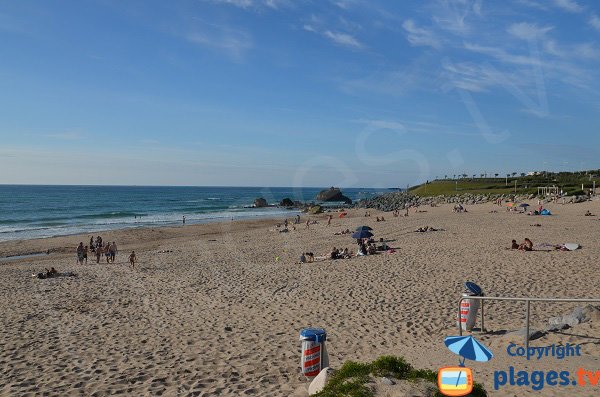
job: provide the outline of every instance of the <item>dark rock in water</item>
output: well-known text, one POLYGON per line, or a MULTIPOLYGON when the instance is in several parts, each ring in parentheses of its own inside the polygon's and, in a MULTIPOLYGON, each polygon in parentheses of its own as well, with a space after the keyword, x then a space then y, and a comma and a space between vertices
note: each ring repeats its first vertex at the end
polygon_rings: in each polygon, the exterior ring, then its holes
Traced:
POLYGON ((320 191, 315 199, 324 202, 343 202, 347 204, 351 204, 352 200, 342 194, 341 189, 332 187, 325 190, 320 191))
POLYGON ((258 198, 254 200, 254 207, 259 208, 263 207, 267 207, 268 205, 267 201, 263 198, 258 198))
POLYGON ((291 207, 295 206, 294 202, 289 198, 284 198, 279 204, 279 206, 284 207, 291 207))

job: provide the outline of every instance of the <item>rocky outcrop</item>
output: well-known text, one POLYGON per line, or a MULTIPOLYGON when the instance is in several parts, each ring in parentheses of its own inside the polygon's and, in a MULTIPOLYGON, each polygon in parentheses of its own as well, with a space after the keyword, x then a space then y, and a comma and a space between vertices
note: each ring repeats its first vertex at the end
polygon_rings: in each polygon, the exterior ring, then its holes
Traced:
POLYGON ((280 201, 279 206, 282 207, 294 207, 295 205, 295 203, 289 198, 284 198, 284 199, 280 201))
POLYGON ((258 198, 254 200, 254 202, 253 206, 257 208, 267 207, 268 205, 267 201, 263 198, 258 198))
POLYGON ((309 207, 308 212, 312 214, 318 214, 323 212, 323 208, 319 205, 316 205, 309 207))
POLYGON ((354 205, 358 208, 370 208, 388 212, 391 211, 404 209, 408 207, 433 205, 446 203, 472 205, 493 202, 500 198, 504 201, 513 200, 517 202, 521 201, 534 199, 536 195, 518 195, 518 196, 506 194, 480 194, 466 193, 449 196, 444 195, 424 197, 405 192, 393 192, 366 199, 362 199, 354 205))
POLYGON ((343 202, 347 204, 351 204, 352 200, 342 194, 341 189, 332 187, 331 188, 320 191, 316 197, 316 200, 326 202, 343 202))

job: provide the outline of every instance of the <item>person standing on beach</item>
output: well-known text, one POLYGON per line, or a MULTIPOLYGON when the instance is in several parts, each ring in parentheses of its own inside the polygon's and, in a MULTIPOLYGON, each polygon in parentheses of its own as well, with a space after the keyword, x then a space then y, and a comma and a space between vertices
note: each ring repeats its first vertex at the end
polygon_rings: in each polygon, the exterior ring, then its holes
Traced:
POLYGON ((182 224, 185 225, 185 220, 186 222, 185 214, 182 218, 182 224))
POLYGON ((311 220, 307 219, 306 224, 306 225, 305 229, 309 229, 310 221, 311 220))
POLYGON ((116 242, 112 242, 110 249, 111 262, 114 263, 116 257, 117 251, 118 253, 116 242))
POLYGON ((84 253, 84 247, 82 242, 80 242, 78 247, 77 248, 77 264, 83 265, 84 253))
POLYGON ((88 260, 88 255, 89 251, 88 246, 86 246, 84 247, 83 256, 84 261, 85 259, 85 263, 87 266, 88 260))
POLYGON ((104 252, 107 264, 108 263, 110 263, 111 254, 110 247, 110 242, 107 242, 104 248, 104 252))
POLYGON ((133 269, 135 265, 136 260, 136 256, 134 251, 133 250, 129 257, 129 261, 132 268, 133 269))
POLYGON ((101 256, 103 252, 103 250, 102 246, 97 246, 96 249, 95 254, 96 252, 96 258, 97 264, 99 264, 101 256))
POLYGON ((333 217, 331 214, 329 216, 328 214, 328 219, 327 226, 330 226, 331 225, 331 221, 333 217))

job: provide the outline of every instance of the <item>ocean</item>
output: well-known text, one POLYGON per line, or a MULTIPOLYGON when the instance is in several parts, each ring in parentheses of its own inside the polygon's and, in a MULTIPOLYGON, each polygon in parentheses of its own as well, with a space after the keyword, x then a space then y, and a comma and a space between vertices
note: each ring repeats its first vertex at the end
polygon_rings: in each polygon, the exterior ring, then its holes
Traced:
MULTIPOLYGON (((223 220, 265 217, 293 217, 296 212, 282 208, 249 208, 256 198, 264 197, 269 204, 278 203, 285 197, 303 202, 314 201, 317 193, 324 188, 246 187, 159 187, 137 186, 51 186, 29 185, 0 185, 0 241, 39 238, 136 227, 181 225, 182 217, 186 216, 186 224, 201 223, 223 220)), ((353 201, 385 192, 385 189, 349 188, 341 190, 353 201)))

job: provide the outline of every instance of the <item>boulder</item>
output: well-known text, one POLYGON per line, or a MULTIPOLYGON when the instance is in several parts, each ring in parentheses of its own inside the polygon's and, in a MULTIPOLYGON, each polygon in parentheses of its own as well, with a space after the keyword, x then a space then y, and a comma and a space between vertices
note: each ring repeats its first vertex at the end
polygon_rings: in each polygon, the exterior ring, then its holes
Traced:
POLYGON ((268 205, 267 201, 263 198, 262 197, 254 200, 254 207, 259 208, 263 207, 267 207, 268 205))
POLYGON ((318 214, 323 212, 323 210, 321 206, 319 205, 314 205, 316 206, 312 206, 309 208, 309 212, 312 214, 318 214))
POLYGON ((318 393, 323 390, 323 389, 327 384, 328 380, 333 376, 333 370, 328 367, 322 369, 320 373, 313 379, 309 386, 308 391, 309 395, 313 395, 318 393))
POLYGON ((351 204, 352 200, 342 194, 341 189, 332 187, 331 188, 320 191, 316 197, 316 201, 317 200, 325 202, 343 202, 347 204, 351 204))
POLYGON ((279 204, 279 206, 284 207, 294 207, 295 205, 295 203, 289 198, 284 198, 279 204))

